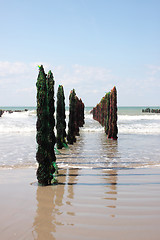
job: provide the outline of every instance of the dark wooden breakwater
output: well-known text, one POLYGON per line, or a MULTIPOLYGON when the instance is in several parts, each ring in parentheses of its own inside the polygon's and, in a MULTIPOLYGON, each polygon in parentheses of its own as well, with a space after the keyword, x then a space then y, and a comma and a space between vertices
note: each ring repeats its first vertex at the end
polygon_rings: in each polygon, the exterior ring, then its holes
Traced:
POLYGON ((142 112, 145 113, 160 113, 160 109, 156 109, 146 108, 147 109, 142 109, 142 112))
POLYGON ((12 113, 15 112, 23 112, 28 111, 28 109, 20 110, 4 110, 0 109, 0 118, 2 116, 4 112, 12 113))

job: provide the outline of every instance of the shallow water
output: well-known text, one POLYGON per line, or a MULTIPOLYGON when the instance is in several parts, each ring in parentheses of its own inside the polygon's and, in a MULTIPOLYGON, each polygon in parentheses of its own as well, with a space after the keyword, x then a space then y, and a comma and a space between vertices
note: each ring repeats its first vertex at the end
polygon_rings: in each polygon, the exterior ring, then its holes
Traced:
POLYGON ((57 156, 57 161, 59 164, 59 166, 68 167, 89 168, 96 169, 118 169, 148 167, 160 166, 160 156, 158 148, 159 142, 159 136, 155 136, 150 139, 150 136, 145 135, 145 136, 138 135, 138 137, 134 135, 130 136, 124 135, 120 135, 117 141, 107 139, 105 134, 101 132, 91 132, 87 133, 81 132, 81 135, 78 139, 77 143, 70 147, 70 149, 61 151, 62 154, 57 156))
MULTIPOLYGON (((70 167, 87 168, 116 169, 135 168, 155 166, 160 166, 160 154, 159 150, 160 140, 160 114, 142 114, 141 108, 128 108, 123 108, 118 111, 118 140, 115 141, 107 139, 104 130, 98 122, 93 119, 90 113, 91 108, 86 108, 85 113, 85 125, 80 131, 80 137, 77 137, 77 143, 72 146, 69 146, 69 150, 63 148, 61 156, 57 156, 57 162, 60 167, 70 167)), ((32 108, 29 112, 15 112, 11 114, 6 112, 0 119, 0 167, 2 168, 6 167, 10 168, 25 167, 34 167, 37 165, 35 155, 36 157, 36 111, 32 108)), ((68 109, 66 113, 68 121, 68 109)))

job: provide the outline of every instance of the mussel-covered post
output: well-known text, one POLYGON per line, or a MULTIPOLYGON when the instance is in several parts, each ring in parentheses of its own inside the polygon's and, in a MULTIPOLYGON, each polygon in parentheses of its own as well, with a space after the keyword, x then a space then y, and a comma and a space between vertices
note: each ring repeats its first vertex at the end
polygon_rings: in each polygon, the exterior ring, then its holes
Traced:
POLYGON ((65 106, 65 99, 63 87, 62 85, 59 85, 57 95, 57 100, 56 117, 56 121, 57 137, 57 147, 58 149, 62 149, 65 144, 66 146, 66 139, 65 141, 66 135, 66 123, 65 106))

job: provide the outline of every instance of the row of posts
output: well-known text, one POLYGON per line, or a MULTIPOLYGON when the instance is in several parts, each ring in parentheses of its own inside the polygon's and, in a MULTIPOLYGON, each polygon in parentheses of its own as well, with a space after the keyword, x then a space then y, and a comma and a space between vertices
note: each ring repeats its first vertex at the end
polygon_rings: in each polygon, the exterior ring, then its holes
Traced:
POLYGON ((115 140, 119 137, 117 137, 118 132, 117 121, 117 91, 115 85, 112 90, 109 92, 105 94, 105 95, 97 105, 93 108, 91 112, 93 115, 93 119, 99 122, 104 128, 105 132, 109 139, 110 138, 114 140, 115 140))
POLYGON ((69 98, 69 113, 68 134, 66 134, 66 126, 65 103, 65 99, 63 86, 59 84, 57 95, 56 118, 56 124, 55 121, 55 116, 54 118, 55 111, 54 88, 54 80, 53 75, 50 70, 46 76, 43 66, 41 65, 39 68, 39 72, 36 85, 37 87, 37 124, 36 122, 37 133, 36 138, 38 147, 37 148, 36 158, 38 163, 37 175, 38 183, 44 186, 52 184, 54 180, 54 175, 57 171, 56 159, 55 152, 55 143, 58 149, 60 149, 67 146, 67 144, 73 144, 76 140, 76 138, 79 134, 79 128, 84 125, 84 104, 81 99, 77 97, 74 88, 71 92, 69 98), (57 133, 55 137, 54 127, 56 126, 57 133))

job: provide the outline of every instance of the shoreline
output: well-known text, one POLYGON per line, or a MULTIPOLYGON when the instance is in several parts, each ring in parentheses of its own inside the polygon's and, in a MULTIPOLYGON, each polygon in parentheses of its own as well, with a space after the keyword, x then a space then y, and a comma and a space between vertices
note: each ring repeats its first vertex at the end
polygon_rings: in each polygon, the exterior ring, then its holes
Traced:
POLYGON ((1 237, 3 240, 42 239, 92 239, 97 240, 104 239, 151 240, 158 240, 160 232, 159 226, 160 216, 160 181, 158 181, 160 174, 160 168, 137 169, 127 170, 116 170, 80 169, 65 168, 59 170, 58 185, 43 187, 31 183, 37 182, 35 173, 37 168, 27 168, 25 169, 6 169, 0 170, 0 182, 1 202, 0 209, 1 213, 0 224, 1 237))

